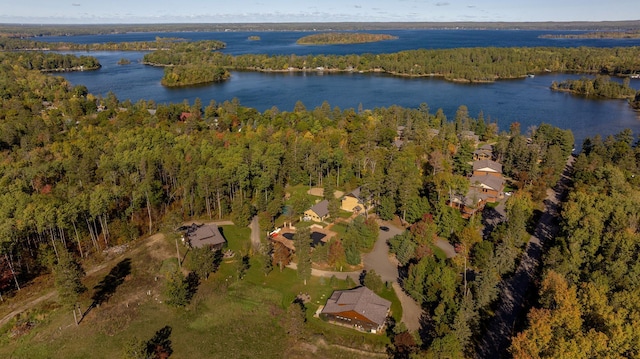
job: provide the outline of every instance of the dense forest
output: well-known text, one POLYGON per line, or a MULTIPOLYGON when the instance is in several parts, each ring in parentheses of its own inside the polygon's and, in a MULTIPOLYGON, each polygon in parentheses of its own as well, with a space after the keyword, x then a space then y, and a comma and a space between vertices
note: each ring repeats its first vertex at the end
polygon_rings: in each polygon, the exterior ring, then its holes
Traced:
POLYGON ((342 44, 350 44, 374 42, 397 39, 397 36, 382 34, 358 33, 348 33, 330 32, 328 33, 324 33, 309 35, 301 38, 296 41, 297 44, 310 45, 342 44))
POLYGON ((276 71, 314 71, 318 69, 325 71, 346 71, 381 72, 401 76, 438 76, 451 81, 474 82, 491 82, 502 79, 521 78, 528 74, 547 72, 566 72, 620 76, 640 72, 640 64, 639 49, 634 47, 624 48, 470 48, 427 50, 412 50, 389 54, 331 55, 300 56, 296 55, 245 55, 233 56, 215 52, 177 51, 157 51, 144 55, 145 63, 168 66, 178 66, 187 64, 210 67, 222 67, 229 70, 276 71))
POLYGON ((511 350, 515 358, 548 358, 569 357, 573 358, 638 357, 640 337, 636 329, 640 309, 637 299, 639 295, 637 281, 640 269, 637 259, 640 252, 640 229, 638 222, 640 215, 640 177, 639 173, 640 147, 630 131, 626 130, 618 134, 604 139, 598 136, 585 140, 582 153, 575 160, 572 189, 562 212, 562 233, 551 244, 545 260, 537 305, 529 311, 527 328, 514 338, 511 350))
POLYGON ((580 95, 606 98, 611 99, 633 99, 636 97, 637 91, 630 87, 630 82, 629 78, 625 78, 622 83, 620 83, 613 81, 607 76, 596 76, 594 79, 584 78, 573 80, 566 80, 559 83, 554 81, 551 86, 551 89, 555 91, 565 91, 580 95))

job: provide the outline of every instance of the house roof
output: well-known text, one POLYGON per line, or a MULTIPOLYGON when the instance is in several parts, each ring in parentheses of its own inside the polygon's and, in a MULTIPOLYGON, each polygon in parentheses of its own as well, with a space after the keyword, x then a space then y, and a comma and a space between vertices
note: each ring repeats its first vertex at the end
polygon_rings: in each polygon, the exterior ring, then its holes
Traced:
POLYGON ((502 165, 499 163, 491 160, 485 159, 486 160, 481 160, 473 162, 473 171, 480 171, 491 172, 502 173, 502 165))
POLYGON ((486 144, 475 150, 474 151, 473 153, 477 155, 483 154, 488 155, 492 155, 493 151, 493 149, 492 145, 486 144))
POLYGON ((187 235, 190 245, 195 248, 200 248, 208 246, 214 246, 222 244, 226 242, 226 241, 220 232, 217 225, 213 224, 206 225, 202 225, 192 224, 187 231, 187 235))
POLYGON ((450 200, 454 203, 460 204, 469 207, 473 207, 478 205, 481 201, 486 200, 490 197, 487 193, 481 192, 474 188, 470 188, 466 195, 453 195, 450 200))
POLYGON ((328 300, 321 313, 336 314, 350 311, 354 311, 379 325, 384 324, 388 312, 390 308, 391 302, 378 296, 373 291, 363 286, 354 289, 335 291, 328 300))
POLYGON ((362 187, 357 187, 357 188, 345 195, 346 196, 348 196, 353 197, 358 199, 360 198, 361 188, 362 187))
POLYGON ((479 176, 472 176, 470 179, 470 185, 473 187, 477 187, 486 189, 490 189, 498 191, 501 191, 505 182, 503 178, 489 175, 481 175, 479 176))
POLYGON ((329 204, 328 200, 322 200, 314 205, 308 210, 312 211, 318 215, 318 217, 324 217, 328 215, 329 213, 329 204))

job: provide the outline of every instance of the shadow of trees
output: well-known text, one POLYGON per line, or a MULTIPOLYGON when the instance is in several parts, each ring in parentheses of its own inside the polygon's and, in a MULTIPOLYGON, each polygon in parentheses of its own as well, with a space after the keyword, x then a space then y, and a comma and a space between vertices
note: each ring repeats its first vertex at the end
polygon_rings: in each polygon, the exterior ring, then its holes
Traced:
POLYGON ((187 292, 186 295, 187 302, 190 302, 193 297, 196 293, 200 284, 200 280, 199 275, 195 272, 192 271, 187 275, 185 279, 186 287, 187 292))
POLYGON ((162 359, 170 357, 173 352, 172 348, 172 344, 170 338, 173 329, 169 326, 165 326, 156 332, 154 336, 146 343, 146 350, 149 358, 155 358, 162 359))
POLYGON ((124 281, 125 277, 131 273, 131 258, 125 258, 116 265, 111 270, 94 288, 94 293, 91 298, 93 302, 82 315, 79 324, 84 318, 92 309, 109 300, 109 299, 115 292, 118 286, 120 286, 124 281))
POLYGON ((131 258, 125 258, 116 265, 111 270, 94 288, 94 293, 92 297, 93 302, 91 307, 95 307, 109 300, 116 290, 124 281, 125 277, 131 273, 131 258))
POLYGON ((158 330, 150 340, 140 340, 134 336, 129 339, 123 346, 123 359, 165 359, 170 357, 173 352, 172 345, 170 338, 173 329, 169 326, 165 326, 158 330))

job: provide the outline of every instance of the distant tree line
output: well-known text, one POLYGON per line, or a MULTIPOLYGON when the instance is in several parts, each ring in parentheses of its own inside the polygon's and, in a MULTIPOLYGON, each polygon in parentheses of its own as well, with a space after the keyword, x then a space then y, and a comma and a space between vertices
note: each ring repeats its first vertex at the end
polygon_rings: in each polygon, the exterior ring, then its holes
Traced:
POLYGON ((70 42, 50 42, 36 41, 19 38, 0 37, 0 50, 4 51, 27 50, 44 50, 67 51, 143 51, 166 50, 172 49, 176 51, 210 51, 222 49, 227 45, 225 43, 217 40, 204 40, 192 42, 177 38, 170 38, 156 37, 156 41, 120 42, 92 43, 86 44, 82 44, 70 42))
POLYGON ((470 29, 475 30, 479 29, 558 30, 583 30, 590 31, 597 30, 610 31, 631 30, 640 28, 640 21, 579 22, 468 22, 354 22, 332 22, 266 23, 219 23, 197 24, 186 23, 166 24, 100 24, 90 25, 40 24, 36 25, 0 24, 0 35, 12 37, 47 36, 64 36, 106 34, 115 34, 131 32, 165 32, 188 31, 200 32, 233 31, 333 31, 337 30, 346 31, 360 30, 435 29, 470 29))
POLYGON ((579 34, 547 34, 539 36, 540 38, 561 39, 635 39, 640 38, 640 30, 632 30, 630 31, 603 31, 591 32, 579 34))

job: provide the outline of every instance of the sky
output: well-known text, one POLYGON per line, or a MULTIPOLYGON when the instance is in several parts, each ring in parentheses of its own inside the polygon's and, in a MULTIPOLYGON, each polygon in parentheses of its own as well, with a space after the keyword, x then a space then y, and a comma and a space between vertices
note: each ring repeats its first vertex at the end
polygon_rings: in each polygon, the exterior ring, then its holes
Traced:
POLYGON ((186 0, 177 1, 155 0, 0 0, 0 23, 47 24, 155 23, 246 23, 269 22, 506 22, 575 21, 597 21, 640 20, 640 3, 636 0, 464 0, 397 0, 393 1, 373 0, 186 0))

